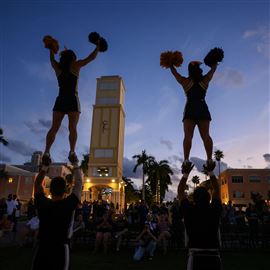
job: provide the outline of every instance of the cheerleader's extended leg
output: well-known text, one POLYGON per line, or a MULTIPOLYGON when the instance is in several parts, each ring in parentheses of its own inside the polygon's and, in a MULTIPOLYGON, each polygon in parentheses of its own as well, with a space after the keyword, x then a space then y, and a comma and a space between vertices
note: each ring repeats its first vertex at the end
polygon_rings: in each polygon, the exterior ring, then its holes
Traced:
POLYGON ((207 156, 207 160, 210 161, 212 161, 213 143, 212 139, 209 134, 210 121, 208 120, 201 120, 198 122, 198 126, 200 134, 200 135, 203 141, 207 156))
POLYGON ((192 140, 195 126, 196 126, 196 122, 193 120, 189 119, 185 119, 183 120, 184 132, 184 138, 183 142, 184 156, 185 161, 188 161, 189 159, 190 152, 192 144, 192 140))
POLYGON ((79 119, 80 113, 75 111, 74 112, 70 112, 68 113, 69 123, 69 134, 70 152, 70 156, 73 155, 75 155, 75 149, 77 138, 77 126, 79 119))
POLYGON ((55 139, 55 137, 61 125, 63 119, 65 115, 63 112, 55 111, 53 111, 53 114, 52 125, 50 129, 47 134, 46 139, 46 143, 45 154, 49 155, 50 149, 55 139))

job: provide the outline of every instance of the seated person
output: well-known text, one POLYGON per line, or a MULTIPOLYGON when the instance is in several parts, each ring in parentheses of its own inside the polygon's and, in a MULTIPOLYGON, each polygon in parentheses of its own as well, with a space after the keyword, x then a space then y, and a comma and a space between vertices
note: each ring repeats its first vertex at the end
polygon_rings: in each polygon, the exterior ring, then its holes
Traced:
POLYGON ((135 261, 139 261, 146 255, 150 256, 149 257, 149 260, 152 260, 153 258, 156 247, 157 239, 153 232, 149 223, 145 223, 144 227, 142 231, 138 236, 136 239, 136 240, 138 243, 138 245, 135 251, 133 258, 135 261))
POLYGON ((117 218, 116 220, 114 232, 115 232, 114 236, 117 240, 116 247, 116 251, 119 251, 120 249, 121 243, 122 245, 122 240, 127 237, 128 233, 128 223, 124 215, 122 214, 120 214, 117 218))
POLYGON ((108 252, 108 250, 111 240, 113 225, 112 221, 109 218, 108 212, 105 212, 103 215, 102 219, 98 221, 96 228, 97 228, 95 244, 94 253, 96 253, 100 247, 102 244, 104 248, 104 253, 107 254, 108 252))

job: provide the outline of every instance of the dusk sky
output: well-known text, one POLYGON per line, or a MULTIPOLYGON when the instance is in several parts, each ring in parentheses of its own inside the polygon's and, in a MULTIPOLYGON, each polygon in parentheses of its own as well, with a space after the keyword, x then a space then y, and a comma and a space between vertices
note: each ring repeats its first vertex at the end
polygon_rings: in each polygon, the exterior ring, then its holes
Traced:
MULTIPOLYGON (((95 100, 96 78, 108 75, 120 75, 124 81, 126 89, 125 104, 126 119, 125 142, 125 172, 127 176, 134 177, 129 170, 133 167, 132 155, 140 153, 144 149, 159 160, 166 159, 170 161, 177 178, 183 156, 182 145, 183 136, 182 117, 185 101, 183 90, 169 71, 159 66, 160 53, 166 50, 178 50, 183 53, 184 63, 178 70, 182 75, 187 76, 187 65, 192 60, 202 60, 211 48, 222 47, 226 54, 209 87, 206 99, 212 116, 211 131, 215 149, 223 150, 225 156, 223 167, 242 168, 264 168, 270 165, 269 133, 270 97, 269 63, 270 57, 269 32, 270 10, 269 1, 194 1, 0 1, 0 50, 1 54, 0 115, 0 125, 4 130, 4 134, 10 143, 8 147, 0 146, 0 163, 21 164, 29 160, 33 151, 44 150, 46 134, 50 126, 53 106, 58 93, 57 80, 49 62, 49 51, 45 49, 42 40, 44 35, 51 35, 59 41, 61 51, 65 46, 74 50, 79 58, 85 58, 95 47, 88 42, 88 34, 93 31, 97 31, 108 40, 109 48, 107 52, 99 54, 96 60, 81 70, 78 88, 82 111, 78 129, 77 153, 80 157, 89 151, 92 114, 92 106, 95 100)), ((66 118, 51 151, 54 161, 66 161, 69 148, 66 118)), ((199 170, 206 157, 202 142, 196 129, 191 152, 191 156, 199 170)), ((205 73, 210 69, 206 65, 201 65, 205 73)))

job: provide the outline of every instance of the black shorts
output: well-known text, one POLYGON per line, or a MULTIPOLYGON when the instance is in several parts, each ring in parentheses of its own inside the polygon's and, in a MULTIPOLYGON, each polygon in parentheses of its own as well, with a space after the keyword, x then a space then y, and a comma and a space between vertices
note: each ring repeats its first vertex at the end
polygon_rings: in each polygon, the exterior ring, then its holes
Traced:
POLYGON ((53 243, 50 245, 45 245, 39 244, 35 247, 32 265, 32 270, 67 270, 69 269, 70 255, 69 245, 67 244, 57 244, 53 243))
POLYGON ((200 121, 201 120, 206 120, 210 121, 212 120, 211 117, 208 107, 205 101, 203 100, 201 101, 191 102, 187 102, 185 106, 183 118, 183 122, 186 119, 193 120, 196 122, 200 121))
POLYGON ((73 112, 80 112, 80 104, 78 96, 74 95, 72 96, 58 96, 56 99, 55 104, 53 108, 53 111, 57 111, 66 113, 73 112))

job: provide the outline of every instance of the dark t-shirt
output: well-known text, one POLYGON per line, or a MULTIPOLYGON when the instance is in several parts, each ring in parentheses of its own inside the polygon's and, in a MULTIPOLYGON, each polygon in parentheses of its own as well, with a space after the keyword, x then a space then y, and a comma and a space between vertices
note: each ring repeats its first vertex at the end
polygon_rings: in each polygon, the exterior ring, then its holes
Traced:
POLYGON ((78 204, 79 200, 73 193, 66 198, 62 200, 56 201, 46 198, 44 193, 37 193, 35 196, 35 205, 37 209, 40 222, 39 225, 39 239, 41 244, 63 244, 68 242, 68 235, 72 225, 73 213, 76 208, 78 204))
POLYGON ((188 248, 219 248, 219 228, 220 220, 222 212, 222 205, 220 200, 213 199, 211 203, 207 206, 203 207, 199 207, 189 202, 187 198, 181 201, 181 210, 183 211, 184 221, 188 238, 188 248))

